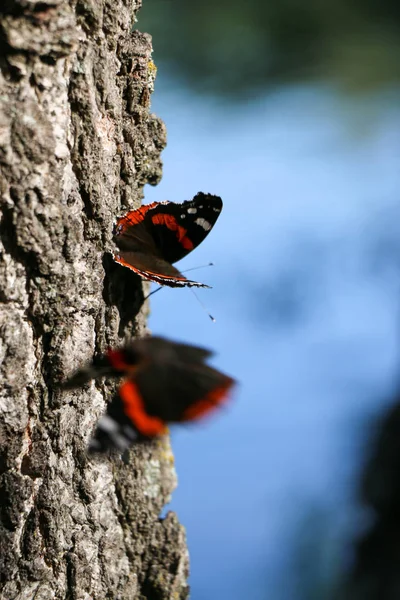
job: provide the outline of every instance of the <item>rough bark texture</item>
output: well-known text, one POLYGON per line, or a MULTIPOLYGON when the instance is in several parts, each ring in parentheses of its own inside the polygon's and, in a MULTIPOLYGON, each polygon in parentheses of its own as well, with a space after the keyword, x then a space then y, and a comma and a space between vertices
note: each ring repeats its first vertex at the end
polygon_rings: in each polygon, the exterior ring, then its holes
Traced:
POLYGON ((56 386, 78 365, 126 337, 143 334, 146 319, 138 310, 143 297, 140 279, 111 261, 112 231, 116 216, 140 203, 144 183, 157 183, 161 176, 160 153, 166 143, 164 123, 149 113, 149 100, 155 76, 150 37, 131 29, 141 0, 2 0, 0 7, 0 56, 2 72, 0 82, 0 179, 2 208, 0 262, 0 353, 1 411, 0 434, 0 588, 3 599, 178 599, 187 597, 187 555, 184 532, 173 513, 162 519, 158 517, 176 482, 169 440, 134 448, 125 463, 118 458, 88 459, 85 452, 88 436, 114 389, 109 381, 74 392, 63 392, 56 386))

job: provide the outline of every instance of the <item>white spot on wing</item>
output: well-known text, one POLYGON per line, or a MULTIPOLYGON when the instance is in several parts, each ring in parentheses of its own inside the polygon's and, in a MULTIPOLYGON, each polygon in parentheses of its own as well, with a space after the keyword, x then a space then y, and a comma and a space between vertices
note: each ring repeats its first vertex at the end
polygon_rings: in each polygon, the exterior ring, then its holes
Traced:
POLYGON ((212 225, 207 221, 203 218, 197 218, 195 221, 195 223, 202 227, 205 231, 209 231, 212 227, 212 225))
POLYGON ((183 219, 187 216, 185 214, 181 214, 180 217, 182 219, 183 219))
POLYGON ((187 210, 188 214, 195 214, 197 213, 197 209, 195 208, 188 208, 187 210))
POLYGON ((106 432, 110 434, 115 432, 119 429, 119 425, 110 417, 108 415, 104 415, 100 420, 98 424, 99 429, 101 429, 106 432))
POLYGON ((129 425, 124 425, 122 429, 123 433, 124 436, 128 439, 133 441, 138 438, 136 431, 129 425))

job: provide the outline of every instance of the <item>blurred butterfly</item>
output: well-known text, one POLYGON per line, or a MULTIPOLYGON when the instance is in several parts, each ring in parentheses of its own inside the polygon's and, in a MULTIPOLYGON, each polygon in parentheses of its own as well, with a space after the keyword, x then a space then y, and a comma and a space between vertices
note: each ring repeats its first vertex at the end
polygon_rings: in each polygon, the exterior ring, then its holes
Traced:
POLYGON ((178 423, 197 420, 223 404, 235 382, 232 378, 222 373, 204 362, 213 354, 209 350, 186 344, 173 342, 159 337, 146 337, 132 342, 124 348, 109 351, 72 375, 62 386, 67 389, 79 387, 91 380, 101 377, 123 377, 118 393, 108 406, 106 414, 100 418, 89 445, 89 452, 103 452, 113 447, 122 452, 137 441, 154 438, 166 433, 168 423, 178 423))

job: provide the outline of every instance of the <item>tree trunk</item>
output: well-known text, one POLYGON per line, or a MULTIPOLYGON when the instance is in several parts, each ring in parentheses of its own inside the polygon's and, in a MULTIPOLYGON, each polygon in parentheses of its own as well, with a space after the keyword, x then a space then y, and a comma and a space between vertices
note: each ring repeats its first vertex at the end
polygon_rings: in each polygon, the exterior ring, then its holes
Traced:
POLYGON ((149 113, 149 100, 155 77, 150 36, 131 30, 141 0, 3 0, 0 7, 0 150, 2 215, 0 257, 0 362, 1 373, 0 472, 1 476, 0 585, 3 599, 178 599, 187 597, 187 553, 184 532, 173 513, 160 520, 159 514, 176 484, 169 439, 133 448, 125 463, 119 457, 88 458, 85 449, 90 433, 115 388, 108 381, 69 393, 59 389, 59 382, 94 354, 145 330, 145 318, 139 307, 143 298, 141 281, 134 274, 114 263, 111 256, 113 222, 125 209, 140 205, 144 183, 156 184, 161 176, 160 153, 166 143, 164 123, 149 113))

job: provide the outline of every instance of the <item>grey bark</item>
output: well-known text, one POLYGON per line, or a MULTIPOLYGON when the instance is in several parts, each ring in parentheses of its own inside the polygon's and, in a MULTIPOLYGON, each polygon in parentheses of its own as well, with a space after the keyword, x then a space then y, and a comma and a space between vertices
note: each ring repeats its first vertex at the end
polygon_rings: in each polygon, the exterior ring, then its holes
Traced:
POLYGON ((141 0, 3 0, 0 6, 0 177, 2 212, 0 258, 0 512, 0 587, 3 600, 187 598, 187 553, 184 531, 174 514, 158 518, 176 483, 169 439, 133 449, 125 463, 117 457, 87 459, 85 449, 89 434, 115 388, 108 381, 66 394, 57 385, 81 363, 130 336, 145 332, 145 315, 139 311, 143 286, 137 276, 112 262, 112 230, 116 215, 141 203, 144 183, 156 184, 161 176, 160 154, 165 144, 165 125, 148 110, 155 77, 150 36, 131 30, 141 0))

